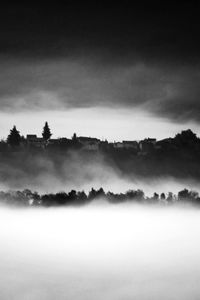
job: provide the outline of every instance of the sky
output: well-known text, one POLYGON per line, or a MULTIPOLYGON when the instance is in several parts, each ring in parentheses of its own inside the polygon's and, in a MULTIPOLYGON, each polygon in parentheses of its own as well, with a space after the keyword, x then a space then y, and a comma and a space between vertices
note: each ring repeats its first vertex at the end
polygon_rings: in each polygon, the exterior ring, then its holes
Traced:
POLYGON ((199 99, 200 93, 200 40, 199 5, 191 1, 176 1, 176 4, 165 1, 159 2, 151 1, 130 6, 130 1, 112 4, 108 2, 87 2, 67 1, 65 6, 49 4, 45 6, 34 4, 13 4, 2 6, 0 14, 0 129, 0 136, 5 138, 14 123, 23 135, 30 133, 40 135, 45 121, 48 121, 54 138, 62 136, 71 137, 75 131, 79 135, 95 136, 109 140, 140 139, 146 137, 162 138, 175 135, 179 131, 190 128, 200 135, 200 103, 199 99))

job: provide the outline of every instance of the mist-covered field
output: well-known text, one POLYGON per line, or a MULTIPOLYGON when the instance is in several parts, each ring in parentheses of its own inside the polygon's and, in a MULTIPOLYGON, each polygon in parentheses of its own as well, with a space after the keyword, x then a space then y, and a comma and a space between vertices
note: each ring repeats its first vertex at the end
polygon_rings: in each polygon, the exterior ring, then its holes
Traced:
POLYGON ((0 208, 0 299, 5 300, 78 299, 84 300, 117 299, 199 299, 200 295, 199 285, 200 275, 200 244, 199 240, 200 232, 200 210, 188 207, 183 208, 169 207, 148 207, 131 204, 114 206, 107 205, 103 203, 80 208, 46 208, 20 209, 0 208))

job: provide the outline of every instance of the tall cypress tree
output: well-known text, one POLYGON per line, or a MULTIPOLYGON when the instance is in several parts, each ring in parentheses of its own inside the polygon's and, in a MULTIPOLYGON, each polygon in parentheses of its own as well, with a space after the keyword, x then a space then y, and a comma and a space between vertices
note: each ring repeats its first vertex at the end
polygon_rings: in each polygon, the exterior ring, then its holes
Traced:
POLYGON ((21 137, 19 132, 16 128, 16 126, 12 126, 14 127, 10 130, 10 133, 7 138, 7 143, 12 146, 19 146, 21 141, 21 137))
POLYGON ((48 124, 49 123, 45 122, 45 125, 43 129, 42 135, 44 140, 47 141, 49 140, 52 135, 48 124))

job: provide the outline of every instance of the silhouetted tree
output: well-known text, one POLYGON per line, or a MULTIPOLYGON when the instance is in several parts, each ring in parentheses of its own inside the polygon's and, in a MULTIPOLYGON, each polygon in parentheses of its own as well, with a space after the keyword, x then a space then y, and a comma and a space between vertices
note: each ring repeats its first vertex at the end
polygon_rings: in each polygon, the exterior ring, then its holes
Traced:
POLYGON ((83 191, 79 192, 77 192, 77 200, 78 204, 85 204, 88 200, 86 193, 83 191))
POLYGON ((81 144, 78 139, 76 133, 74 133, 72 137, 71 144, 72 147, 76 149, 77 149, 81 148, 81 144))
POLYGON ((176 143, 178 143, 182 145, 190 145, 195 143, 199 140, 198 139, 195 133, 193 133, 191 129, 187 129, 189 130, 182 131, 182 132, 177 134, 174 139, 176 143))
POLYGON ((68 201, 71 202, 75 201, 77 197, 77 194, 75 190, 71 190, 68 194, 68 201))
POLYGON ((45 122, 45 125, 43 129, 42 135, 44 140, 47 141, 49 140, 52 135, 48 124, 49 123, 45 122))
POLYGON ((72 141, 75 142, 77 142, 77 136, 75 132, 72 137, 72 141))
POLYGON ((165 200, 166 198, 165 193, 161 193, 160 198, 161 200, 165 200))
POLYGON ((88 196, 89 200, 91 200, 95 199, 96 195, 96 191, 93 187, 89 192, 88 196))
POLYGON ((172 201, 173 203, 176 199, 175 200, 175 195, 171 192, 169 192, 166 200, 171 203, 172 201))
POLYGON ((157 202, 158 202, 159 198, 159 193, 158 195, 155 191, 153 195, 150 199, 150 201, 157 202))
POLYGON ((190 196, 189 190, 188 189, 184 189, 184 190, 178 192, 178 199, 182 201, 189 200, 190 196))
POLYGON ((142 190, 138 189, 136 192, 136 197, 135 198, 140 201, 143 201, 145 198, 144 192, 142 190))
POLYGON ((196 202, 197 199, 198 201, 199 196, 197 192, 195 191, 190 191, 187 189, 183 189, 185 190, 179 191, 178 195, 178 199, 181 201, 185 201, 196 202))
POLYGON ((19 146, 21 141, 21 137, 19 132, 16 128, 16 126, 12 126, 14 127, 10 130, 10 133, 7 138, 7 143, 12 146, 19 146))

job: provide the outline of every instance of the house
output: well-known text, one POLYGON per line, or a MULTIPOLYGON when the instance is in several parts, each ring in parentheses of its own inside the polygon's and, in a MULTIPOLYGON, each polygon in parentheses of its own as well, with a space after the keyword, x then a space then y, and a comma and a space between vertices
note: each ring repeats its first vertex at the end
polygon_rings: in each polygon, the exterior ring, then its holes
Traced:
POLYGON ((126 149, 133 149, 138 150, 139 149, 139 145, 137 141, 123 141, 123 147, 126 149))
POLYGON ((172 138, 167 138, 163 139, 159 141, 158 141, 156 145, 161 149, 168 150, 177 149, 177 145, 174 143, 174 139, 172 138))
POLYGON ((60 140, 58 139, 49 139, 48 141, 48 145, 59 145, 60 144, 60 140))
POLYGON ((119 149, 123 149, 124 147, 123 143, 119 142, 115 142, 112 144, 114 148, 119 149))
POLYGON ((26 137, 26 141, 28 146, 40 147, 43 148, 45 143, 44 144, 44 139, 39 137, 38 138, 36 134, 28 134, 26 137))
POLYGON ((141 152, 150 152, 155 149, 156 145, 156 139, 154 138, 149 138, 145 139, 139 142, 139 148, 141 152))
POLYGON ((86 137, 77 137, 78 142, 82 145, 82 148, 86 150, 90 150, 97 151, 99 149, 99 145, 101 141, 100 140, 96 138, 86 137))

